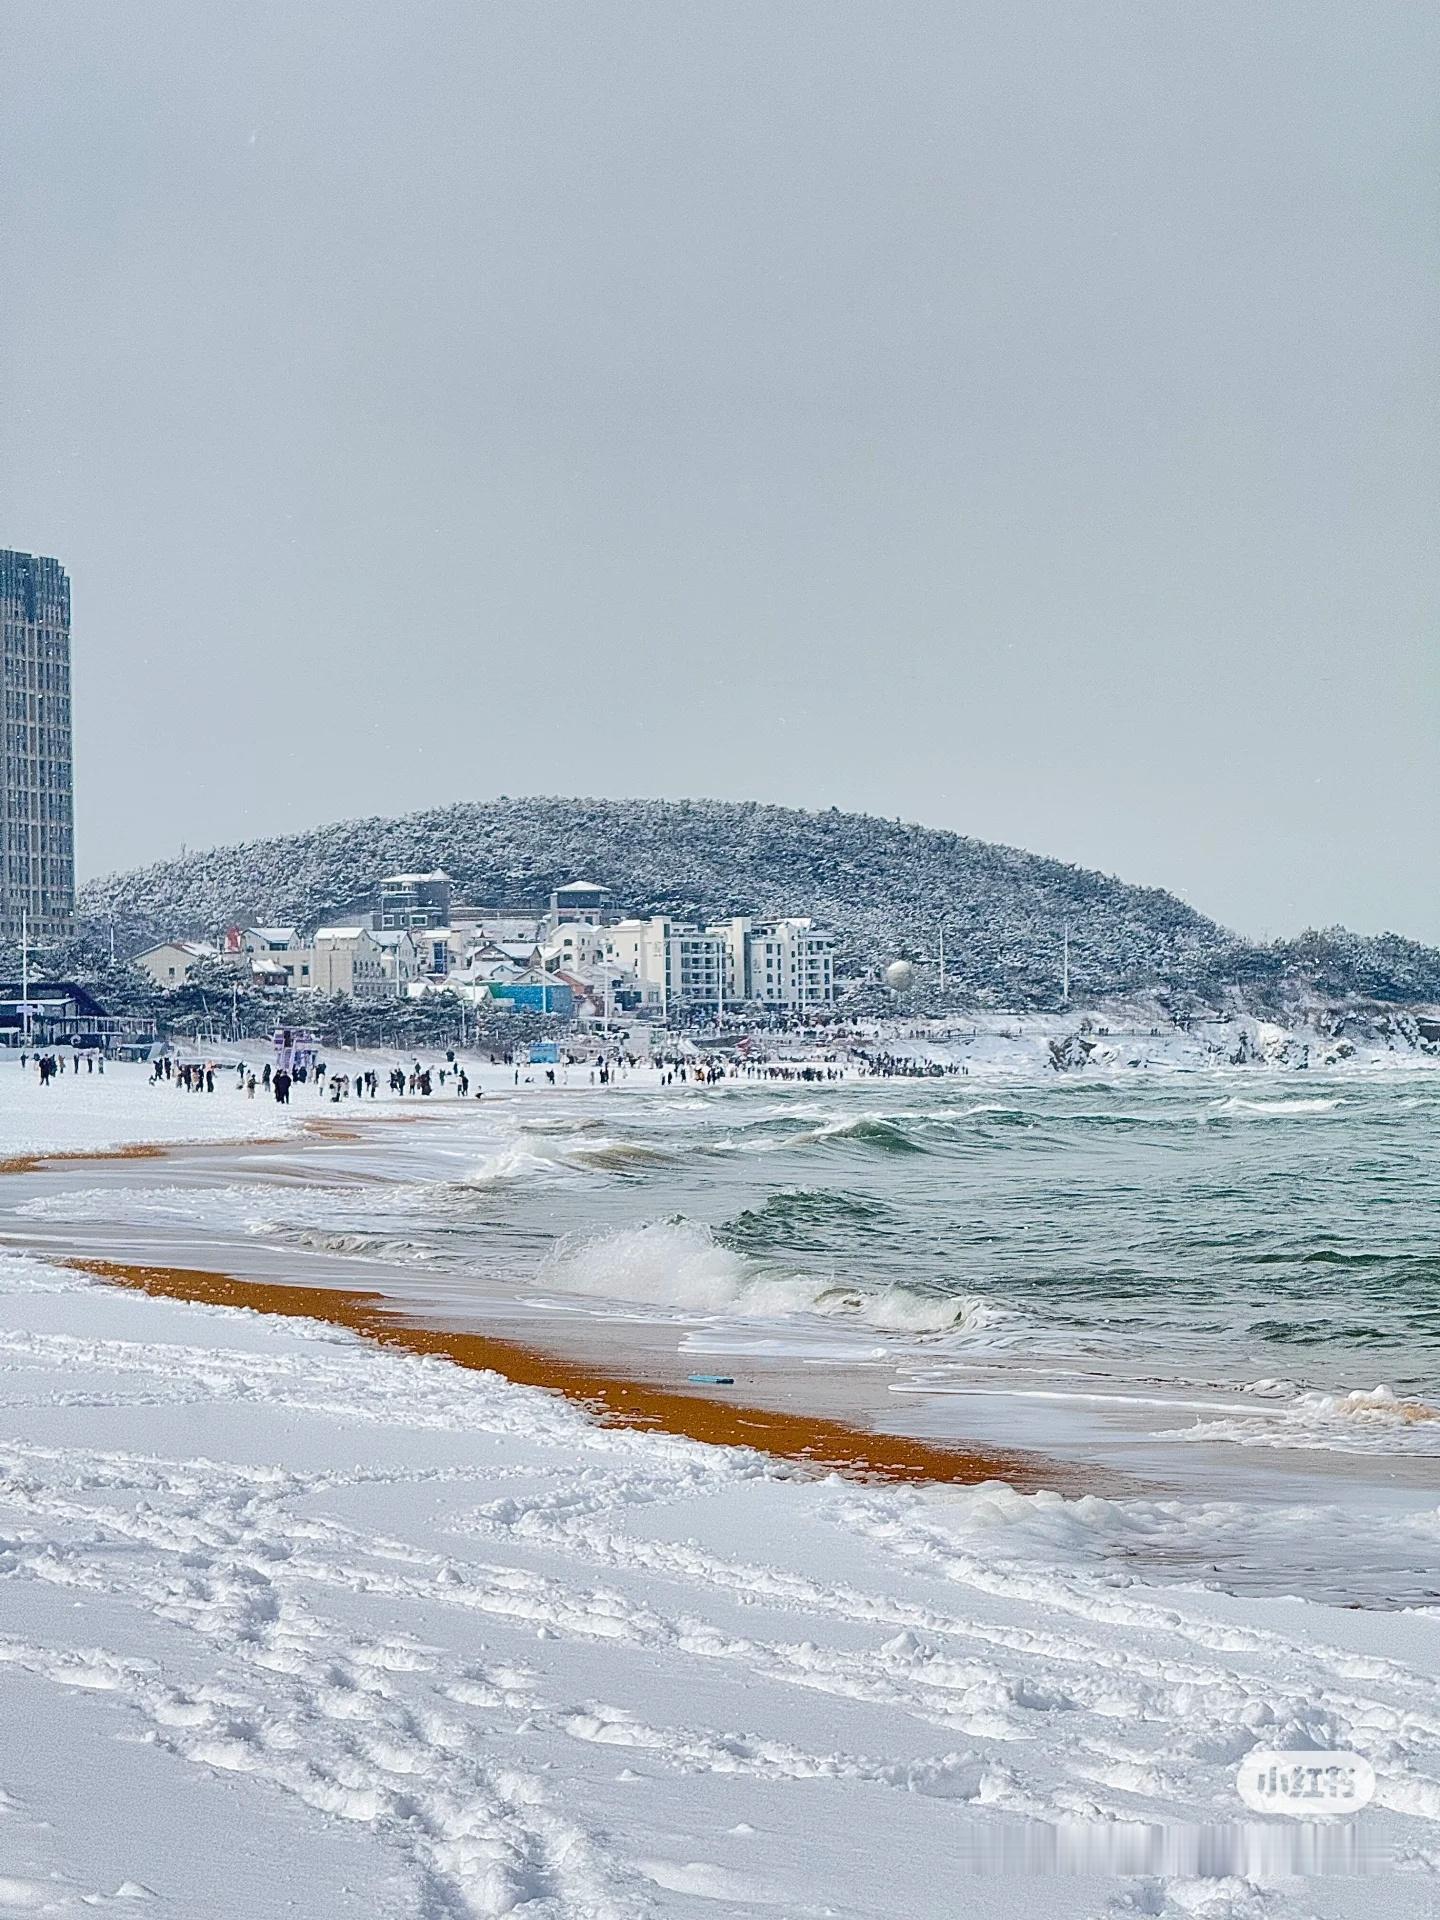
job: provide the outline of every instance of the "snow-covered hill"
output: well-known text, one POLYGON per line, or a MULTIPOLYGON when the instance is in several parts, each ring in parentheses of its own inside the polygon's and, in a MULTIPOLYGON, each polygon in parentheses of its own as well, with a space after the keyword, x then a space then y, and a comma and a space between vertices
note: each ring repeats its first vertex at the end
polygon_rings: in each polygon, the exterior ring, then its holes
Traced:
POLYGON ((959 834, 840 811, 813 813, 751 803, 535 797, 459 804, 393 819, 368 818, 198 854, 91 883, 82 893, 81 916, 132 950, 160 936, 209 933, 231 922, 317 921, 371 905, 380 875, 443 865, 463 900, 543 905, 552 887, 578 877, 606 884, 617 908, 704 917, 733 912, 814 914, 841 934, 841 972, 853 978, 898 953, 933 959, 943 929, 950 987, 963 999, 1017 1006, 1054 1005, 1059 990, 1063 928, 1069 926, 1072 993, 1078 998, 1160 988, 1214 1002, 1226 987, 1240 987, 1255 1003, 1283 1001, 1296 992, 1410 1003, 1440 1000, 1440 953, 1390 935, 1370 940, 1338 930, 1264 948, 1245 943, 1171 894, 959 834))

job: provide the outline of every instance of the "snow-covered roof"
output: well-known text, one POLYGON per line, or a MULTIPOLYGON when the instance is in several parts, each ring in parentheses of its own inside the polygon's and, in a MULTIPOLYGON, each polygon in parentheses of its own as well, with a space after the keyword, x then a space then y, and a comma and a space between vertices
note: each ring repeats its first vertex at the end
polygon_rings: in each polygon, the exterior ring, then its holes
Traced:
POLYGON ((586 881, 575 881, 561 886, 556 889, 557 894, 578 893, 601 894, 607 893, 609 889, 601 885, 586 881))
POLYGON ((396 874, 384 877, 379 883, 383 887, 410 885, 425 883, 450 882, 450 876, 443 870, 437 869, 429 872, 396 874))
POLYGON ((374 938, 368 929, 357 927, 322 927, 316 930, 315 941, 326 940, 332 941, 351 940, 362 938, 374 938))
POLYGON ((210 943, 190 940, 170 940, 160 942, 136 955, 136 959, 142 960, 156 954, 171 950, 185 953, 194 958, 216 957, 218 949, 210 943))
POLYGON ((289 943, 295 939, 298 933, 298 927, 292 926, 258 926, 245 929, 249 934, 270 944, 289 943))

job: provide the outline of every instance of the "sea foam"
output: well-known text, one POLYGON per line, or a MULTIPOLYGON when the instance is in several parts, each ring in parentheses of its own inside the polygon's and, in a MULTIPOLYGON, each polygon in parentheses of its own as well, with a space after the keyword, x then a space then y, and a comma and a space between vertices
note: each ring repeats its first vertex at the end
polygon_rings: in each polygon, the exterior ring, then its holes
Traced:
POLYGON ((919 1334, 980 1330, 1003 1316, 990 1303, 976 1298, 901 1286, 871 1290, 840 1283, 832 1277, 772 1270, 723 1245, 710 1231, 687 1222, 665 1222, 618 1230, 576 1243, 563 1243, 539 1277, 544 1284, 560 1291, 651 1305, 661 1310, 769 1317, 806 1313, 852 1319, 882 1330, 919 1334))

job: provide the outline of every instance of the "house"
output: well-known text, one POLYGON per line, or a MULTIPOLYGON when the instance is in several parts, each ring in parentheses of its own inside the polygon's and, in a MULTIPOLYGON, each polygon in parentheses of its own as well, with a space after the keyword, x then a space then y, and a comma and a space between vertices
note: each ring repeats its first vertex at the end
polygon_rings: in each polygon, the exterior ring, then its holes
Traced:
POLYGON ((392 875, 380 880, 378 894, 378 931, 412 930, 443 927, 449 923, 453 883, 443 870, 436 869, 430 872, 392 875))
POLYGON ((374 931, 371 937, 382 952, 393 991, 398 995, 404 995, 412 981, 419 979, 422 973, 422 961, 418 941, 429 937, 423 934, 417 936, 404 929, 374 931))
POLYGON ((199 962, 218 959, 220 951, 210 942, 179 940, 161 943, 133 956, 132 963, 146 973, 155 984, 163 989, 172 989, 184 985, 199 962))
POLYGON ((457 906, 452 907, 451 926, 464 930, 468 937, 482 940, 539 943, 547 932, 547 921, 534 908, 497 906, 457 906))
POLYGON ((396 990, 390 974, 385 950, 366 928, 331 927, 317 929, 312 942, 311 989, 322 995, 342 994, 358 1000, 374 1000, 392 997, 396 990))
POLYGON ((302 944, 298 926, 279 926, 255 927, 238 930, 240 941, 244 951, 252 955, 272 954, 294 950, 302 944))
POLYGON ((598 925, 603 917, 609 889, 589 881, 573 881, 555 890, 550 897, 549 923, 553 929, 566 924, 581 924, 598 925))

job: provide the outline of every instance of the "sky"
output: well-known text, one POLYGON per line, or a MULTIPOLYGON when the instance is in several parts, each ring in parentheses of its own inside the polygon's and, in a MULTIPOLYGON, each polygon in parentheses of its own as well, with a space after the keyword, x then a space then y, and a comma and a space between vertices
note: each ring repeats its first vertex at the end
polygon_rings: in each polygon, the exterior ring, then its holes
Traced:
POLYGON ((349 816, 524 792, 748 798, 907 817, 1169 887, 1238 930, 1265 937, 1338 922, 1440 941, 1437 205, 1440 13, 1407 0, 1056 5, 1053 0, 693 0, 305 0, 0 0, 0 543, 57 556, 73 576, 78 861, 83 875, 349 816))

